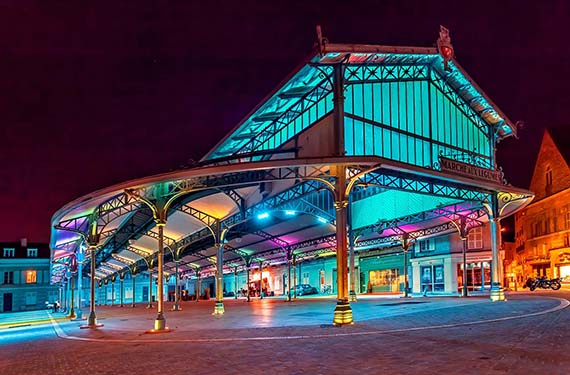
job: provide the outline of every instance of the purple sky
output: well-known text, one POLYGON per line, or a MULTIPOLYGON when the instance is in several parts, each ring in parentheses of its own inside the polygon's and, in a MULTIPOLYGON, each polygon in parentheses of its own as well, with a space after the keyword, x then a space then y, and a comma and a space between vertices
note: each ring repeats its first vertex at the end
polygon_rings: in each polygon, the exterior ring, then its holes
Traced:
POLYGON ((570 1, 541 1, 525 7, 525 1, 499 2, 404 2, 348 1, 255 1, 95 1, 91 2, 6 0, 0 4, 0 120, 0 242, 26 237, 32 241, 49 241, 51 215, 64 204, 84 194, 121 181, 175 169, 190 158, 198 160, 297 65, 312 49, 315 24, 322 24, 324 35, 334 42, 430 46, 436 41, 440 23, 450 28, 458 61, 504 112, 513 120, 526 122, 518 141, 509 140, 500 144, 499 160, 510 183, 527 188, 543 127, 567 124, 566 116, 570 103, 567 84, 570 73, 570 1))

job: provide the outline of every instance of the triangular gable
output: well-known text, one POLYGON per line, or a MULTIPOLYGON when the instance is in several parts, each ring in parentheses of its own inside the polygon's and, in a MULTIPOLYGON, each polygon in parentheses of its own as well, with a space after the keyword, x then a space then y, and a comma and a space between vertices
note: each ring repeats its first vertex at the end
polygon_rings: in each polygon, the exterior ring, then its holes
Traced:
POLYGON ((332 90, 330 78, 332 71, 332 65, 343 60, 347 65, 376 64, 394 66, 401 66, 407 69, 415 65, 422 66, 429 65, 442 77, 444 82, 475 112, 482 121, 496 128, 500 138, 516 135, 516 127, 494 104, 461 67, 456 61, 452 60, 449 64, 453 68, 449 71, 443 68, 443 59, 434 48, 328 44, 322 55, 315 53, 280 85, 254 110, 209 152, 202 160, 208 160, 234 157, 239 154, 257 154, 252 160, 259 160, 265 153, 280 149, 292 138, 332 112, 332 90))
POLYGON ((529 189, 535 193, 535 200, 540 200, 548 196, 569 188, 570 188, 570 169, 567 160, 564 158, 548 130, 545 130, 543 136, 529 189), (546 177, 549 172, 550 176, 546 177))

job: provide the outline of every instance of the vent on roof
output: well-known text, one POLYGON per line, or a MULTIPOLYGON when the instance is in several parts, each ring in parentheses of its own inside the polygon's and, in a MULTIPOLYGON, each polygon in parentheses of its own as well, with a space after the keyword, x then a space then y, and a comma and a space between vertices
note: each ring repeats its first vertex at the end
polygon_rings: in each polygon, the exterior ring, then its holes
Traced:
POLYGON ((252 121, 257 122, 273 121, 279 118, 282 114, 282 112, 266 112, 268 113, 263 113, 251 119, 252 121))
POLYGON ((298 98, 303 96, 309 92, 310 92, 312 88, 311 87, 303 86, 298 86, 300 87, 295 87, 284 91, 277 95, 282 99, 293 98, 298 98))

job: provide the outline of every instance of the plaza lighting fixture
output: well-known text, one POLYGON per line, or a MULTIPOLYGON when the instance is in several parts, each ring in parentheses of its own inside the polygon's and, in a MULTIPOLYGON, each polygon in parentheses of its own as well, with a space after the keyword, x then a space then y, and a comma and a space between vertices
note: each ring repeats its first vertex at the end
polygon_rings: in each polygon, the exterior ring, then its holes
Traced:
POLYGON ((328 222, 325 218, 321 217, 318 216, 317 219, 319 222, 324 223, 328 223, 328 222))
POLYGON ((295 211, 291 210, 286 210, 285 213, 286 215, 291 216, 295 215, 296 213, 295 211))
POLYGON ((264 212, 262 213, 257 215, 257 218, 260 220, 269 218, 269 214, 268 212, 264 212))

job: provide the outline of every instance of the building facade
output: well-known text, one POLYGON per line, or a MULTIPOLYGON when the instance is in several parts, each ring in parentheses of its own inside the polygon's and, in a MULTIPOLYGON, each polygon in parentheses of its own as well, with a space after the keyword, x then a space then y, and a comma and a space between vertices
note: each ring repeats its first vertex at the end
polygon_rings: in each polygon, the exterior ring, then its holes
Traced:
POLYGON ((518 283, 524 283, 525 278, 537 276, 563 277, 566 282, 570 282, 570 180, 569 155, 563 151, 570 143, 569 137, 565 134, 564 129, 554 128, 545 131, 543 136, 529 190, 535 192, 535 197, 531 204, 515 215, 516 245, 516 254, 510 268, 518 283))
POLYGON ((22 311, 35 310, 45 308, 47 302, 55 302, 58 298, 58 287, 50 285, 50 251, 48 243, 29 243, 24 238, 19 242, 0 243, 0 274, 2 278, 0 282, 0 312, 22 311))

